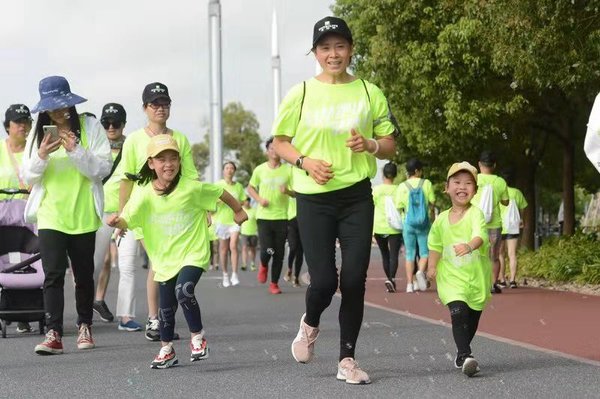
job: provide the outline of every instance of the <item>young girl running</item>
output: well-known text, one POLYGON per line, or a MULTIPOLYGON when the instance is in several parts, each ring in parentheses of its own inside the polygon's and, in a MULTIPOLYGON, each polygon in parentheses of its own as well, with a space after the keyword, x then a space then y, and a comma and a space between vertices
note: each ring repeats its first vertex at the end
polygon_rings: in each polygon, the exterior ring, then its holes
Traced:
POLYGON ((480 371, 478 363, 472 355, 470 344, 476 332, 482 311, 491 296, 490 292, 491 282, 491 268, 488 250, 489 244, 485 220, 482 212, 470 203, 477 189, 477 169, 467 162, 454 163, 447 174, 446 191, 452 201, 452 207, 439 215, 433 223, 428 238, 429 255, 428 262, 428 278, 436 278, 438 294, 442 303, 450 309, 453 336, 457 347, 457 354, 454 362, 456 368, 460 368, 464 374, 471 377, 480 371))
POLYGON ((138 228, 143 232, 146 248, 155 272, 155 279, 159 284, 159 322, 161 349, 151 364, 151 368, 166 368, 176 365, 178 361, 172 345, 175 322, 175 312, 180 303, 191 333, 191 362, 208 358, 208 349, 204 333, 199 306, 194 294, 195 287, 203 272, 207 269, 210 255, 206 211, 214 210, 219 199, 233 209, 235 223, 240 224, 248 218, 238 201, 220 187, 181 177, 181 160, 177 142, 169 135, 158 135, 151 138, 147 148, 148 160, 140 172, 142 189, 135 190, 120 216, 112 215, 106 223, 121 229, 138 228))

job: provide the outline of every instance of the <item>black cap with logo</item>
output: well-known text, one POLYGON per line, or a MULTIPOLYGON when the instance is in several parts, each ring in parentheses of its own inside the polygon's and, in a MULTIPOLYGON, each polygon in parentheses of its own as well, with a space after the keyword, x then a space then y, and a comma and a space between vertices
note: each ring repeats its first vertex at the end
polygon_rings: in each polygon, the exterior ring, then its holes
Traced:
POLYGON ((343 19, 331 16, 329 16, 320 20, 314 25, 313 36, 313 41, 312 48, 314 49, 321 38, 325 35, 330 33, 334 33, 339 35, 343 37, 348 40, 351 45, 353 42, 352 34, 347 24, 343 19))
POLYGON ((113 121, 126 122, 126 112, 124 108, 121 104, 115 103, 109 103, 103 106, 102 113, 100 120, 102 122, 109 121, 113 121))
POLYGON ((155 82, 147 85, 146 86, 143 91, 142 98, 143 103, 146 104, 154 102, 157 100, 162 99, 166 100, 170 102, 171 100, 168 90, 167 86, 159 82, 155 82))
POLYGON ((5 124, 11 121, 15 122, 21 120, 27 119, 28 121, 32 121, 30 110, 26 105, 22 104, 13 104, 8 107, 5 113, 5 124))

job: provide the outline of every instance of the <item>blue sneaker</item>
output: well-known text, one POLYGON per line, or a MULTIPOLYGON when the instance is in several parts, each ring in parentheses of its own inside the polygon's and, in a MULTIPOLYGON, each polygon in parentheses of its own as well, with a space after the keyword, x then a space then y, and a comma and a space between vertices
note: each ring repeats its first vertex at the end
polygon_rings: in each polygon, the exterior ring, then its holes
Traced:
POLYGON ((118 329, 118 330, 123 331, 133 332, 142 330, 142 326, 134 320, 132 319, 125 323, 119 322, 118 329))

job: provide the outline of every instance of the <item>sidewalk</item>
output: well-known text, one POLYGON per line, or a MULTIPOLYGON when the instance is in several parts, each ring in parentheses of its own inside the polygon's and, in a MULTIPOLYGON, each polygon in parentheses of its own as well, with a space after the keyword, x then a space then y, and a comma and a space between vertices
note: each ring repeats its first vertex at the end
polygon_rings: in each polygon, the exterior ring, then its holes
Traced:
MULTIPOLYGON (((492 300, 483 313, 479 327, 479 333, 493 339, 512 343, 534 349, 556 352, 565 357, 577 359, 600 366, 600 348, 598 336, 600 332, 600 296, 588 295, 520 286, 516 289, 504 289, 502 294, 494 294, 492 300)), ((377 248, 373 248, 372 260, 368 274, 366 301, 376 307, 383 308, 435 323, 450 323, 449 311, 440 302, 433 284, 428 291, 409 294, 404 292, 406 285, 402 258, 397 275, 397 284, 399 292, 391 294, 386 292, 384 285, 385 278, 377 248)))

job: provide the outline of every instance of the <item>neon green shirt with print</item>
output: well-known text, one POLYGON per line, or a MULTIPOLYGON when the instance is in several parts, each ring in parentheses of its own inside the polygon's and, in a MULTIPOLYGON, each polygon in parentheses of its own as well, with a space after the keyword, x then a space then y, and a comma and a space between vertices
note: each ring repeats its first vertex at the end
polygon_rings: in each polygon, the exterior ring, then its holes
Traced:
MULTIPOLYGON (((0 140, 0 189, 19 189, 20 185, 16 170, 11 159, 11 155, 7 147, 7 140, 5 139, 0 140)), ((18 168, 22 165, 23 152, 12 153, 18 168)), ((11 196, 0 194, 0 200, 8 199, 12 198, 17 199, 22 199, 27 196, 22 194, 11 196)))
POLYGON ((491 285, 491 265, 488 255, 489 241, 483 213, 476 206, 471 206, 459 221, 453 225, 449 223, 449 210, 442 212, 433 223, 428 236, 428 247, 430 251, 435 251, 442 254, 437 266, 436 284, 440 301, 445 305, 453 301, 465 301, 469 307, 475 310, 482 310, 491 297, 490 291, 491 285), (466 255, 459 257, 455 256, 454 245, 471 241, 475 237, 480 237, 484 243, 481 247, 466 255))
MULTIPOLYGON (((101 221, 96 212, 92 189, 93 182, 82 174, 71 161, 64 147, 60 146, 58 150, 49 154, 48 159, 48 165, 42 177, 42 184, 45 190, 45 194, 41 202, 37 213, 38 229, 47 229, 56 230, 68 234, 82 234, 96 231, 101 225, 101 221)), ((88 148, 86 129, 82 118, 81 129, 81 144, 83 148, 88 148)))
POLYGON ((181 179, 173 192, 166 196, 162 196, 156 193, 151 184, 142 186, 132 194, 121 215, 130 228, 138 228, 143 232, 145 246, 155 274, 154 280, 160 282, 166 281, 176 276, 183 266, 194 266, 206 269, 210 260, 209 237, 207 219, 207 211, 214 210, 217 201, 223 192, 223 188, 212 184, 203 183, 189 179, 181 179))
POLYGON ((247 236, 253 236, 258 234, 258 230, 256 218, 256 207, 251 207, 249 208, 244 208, 244 209, 248 216, 248 218, 241 226, 241 234, 247 236))
POLYGON ((506 181, 501 177, 491 174, 485 174, 479 173, 477 179, 478 191, 471 201, 474 206, 479 206, 482 191, 484 186, 491 184, 493 191, 493 209, 491 221, 485 226, 489 229, 502 228, 502 223, 500 213, 500 200, 508 200, 508 194, 506 181))
MULTIPOLYGON (((409 194, 409 190, 404 181, 397 186, 398 188, 395 195, 395 201, 398 208, 405 210, 404 215, 405 215, 408 208, 409 194)), ((436 199, 432 184, 428 179, 423 179, 424 181, 422 187, 423 193, 426 199, 430 204, 434 204, 436 199)), ((417 177, 412 177, 406 180, 411 187, 417 188, 421 179, 417 177)))
POLYGON ((393 198, 398 186, 393 184, 380 184, 372 188, 373 194, 373 198, 375 207, 374 212, 374 221, 373 232, 376 234, 386 235, 395 234, 401 234, 401 231, 395 229, 388 224, 386 213, 386 197, 390 196, 393 198))
MULTIPOLYGON (((104 196, 104 213, 115 213, 119 211, 119 196, 120 182, 122 178, 121 166, 121 162, 119 162, 111 177, 106 181, 103 186, 104 196)), ((118 155, 118 152, 111 152, 112 155, 113 163, 118 155)))
MULTIPOLYGON (((144 129, 140 129, 128 135, 123 145, 122 153, 121 166, 122 172, 121 179, 126 181, 127 177, 123 173, 138 174, 142 167, 147 161, 147 146, 150 141, 150 137, 144 129)), ((182 177, 190 178, 196 180, 198 179, 198 174, 193 162, 191 147, 186 136, 178 131, 173 131, 173 139, 177 142, 180 152, 182 177)))
POLYGON ((376 173, 376 164, 375 157, 367 152, 355 153, 346 147, 346 140, 351 137, 351 128, 367 138, 389 135, 394 132, 394 127, 389 119, 389 111, 386 98, 378 87, 368 82, 357 79, 352 82, 343 84, 327 84, 313 78, 306 81, 305 91, 302 83, 293 87, 281 103, 272 130, 272 136, 285 136, 293 138, 292 144, 302 154, 310 158, 323 160, 332 164, 334 178, 323 185, 318 184, 302 170, 294 168, 292 189, 298 193, 309 194, 328 192, 348 187, 367 178, 373 178, 376 173))
POLYGON ((259 204, 257 210, 257 219, 270 220, 287 220, 289 195, 281 192, 281 186, 289 187, 291 172, 291 166, 288 164, 280 164, 280 166, 274 169, 269 166, 268 161, 255 168, 251 177, 249 184, 255 188, 260 196, 269 202, 268 206, 264 207, 259 204))
MULTIPOLYGON (((515 201, 516 205, 519 210, 526 208, 528 204, 525 198, 520 190, 512 187, 507 187, 508 193, 509 201, 515 201)), ((504 221, 504 217, 509 207, 504 205, 500 204, 501 218, 502 222, 504 221)), ((503 224, 502 234, 507 234, 506 228, 503 224)))
MULTIPOLYGON (((226 225, 235 225, 234 217, 234 213, 231 208, 221 201, 220 200, 217 204, 216 212, 213 216, 213 222, 216 223, 226 225)), ((242 185, 238 182, 233 182, 233 184, 229 184, 223 179, 214 184, 221 187, 232 195, 235 199, 241 203, 247 196, 242 185)))

